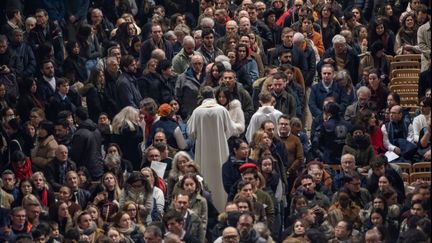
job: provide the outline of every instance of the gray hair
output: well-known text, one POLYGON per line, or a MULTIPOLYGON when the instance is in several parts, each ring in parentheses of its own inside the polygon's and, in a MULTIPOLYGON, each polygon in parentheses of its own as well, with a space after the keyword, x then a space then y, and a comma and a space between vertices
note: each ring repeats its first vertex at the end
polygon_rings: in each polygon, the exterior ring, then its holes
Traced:
POLYGON ((334 44, 337 43, 340 43, 345 44, 346 42, 346 41, 345 37, 339 34, 338 34, 334 36, 332 40, 333 45, 334 44))
POLYGON ((225 55, 220 55, 215 58, 215 62, 221 62, 224 66, 226 71, 227 70, 231 70, 232 68, 231 63, 230 65, 229 58, 225 55))
POLYGON ((176 37, 176 36, 173 30, 171 30, 167 31, 164 35, 164 38, 167 39, 169 39, 171 37, 176 37))
POLYGON ((214 20, 208 17, 205 17, 201 19, 200 26, 202 27, 213 28, 215 24, 214 20))
POLYGON ((366 94, 369 97, 371 97, 371 92, 369 88, 365 86, 361 86, 357 91, 356 93, 357 97, 362 93, 366 94))
POLYGON ((304 35, 302 33, 298 32, 296 32, 293 37, 293 42, 296 43, 298 42, 303 43, 305 39, 304 35))

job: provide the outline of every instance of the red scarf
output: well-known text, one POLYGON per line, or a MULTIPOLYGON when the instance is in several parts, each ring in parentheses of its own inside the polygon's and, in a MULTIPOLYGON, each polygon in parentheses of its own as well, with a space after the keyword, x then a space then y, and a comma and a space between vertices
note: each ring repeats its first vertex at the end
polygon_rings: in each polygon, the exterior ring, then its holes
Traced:
POLYGON ((42 190, 41 197, 41 201, 44 206, 49 206, 48 203, 48 191, 46 188, 42 190))
POLYGON ((23 165, 19 165, 19 163, 12 163, 12 168, 16 176, 19 180, 23 180, 28 179, 32 176, 32 171, 30 158, 26 157, 23 165))
POLYGON ((145 137, 147 138, 150 132, 151 127, 153 124, 156 118, 156 116, 152 115, 145 115, 144 120, 146 124, 145 129, 145 137))

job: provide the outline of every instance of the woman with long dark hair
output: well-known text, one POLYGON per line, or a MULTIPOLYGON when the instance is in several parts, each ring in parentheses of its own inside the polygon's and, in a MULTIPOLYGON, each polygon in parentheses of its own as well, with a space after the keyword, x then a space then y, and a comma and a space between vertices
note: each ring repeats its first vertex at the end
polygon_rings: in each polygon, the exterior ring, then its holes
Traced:
POLYGON ((87 108, 88 108, 90 118, 96 123, 100 114, 108 108, 108 103, 107 98, 105 92, 105 76, 103 70, 93 69, 90 73, 88 80, 84 87, 80 89, 80 94, 84 97, 86 97, 87 108))
POLYGON ((375 41, 380 40, 384 46, 384 50, 385 54, 394 56, 395 54, 394 49, 395 41, 395 37, 394 33, 390 30, 388 28, 387 23, 384 18, 379 18, 369 25, 369 44, 372 45, 375 41))
POLYGON ((230 114, 230 116, 235 125, 235 130, 234 134, 239 135, 244 132, 245 128, 245 120, 243 111, 241 105, 240 101, 234 98, 231 91, 230 91, 228 87, 220 87, 216 92, 215 94, 217 102, 228 110, 230 114))
POLYGON ((31 77, 25 77, 22 84, 21 94, 20 95, 17 106, 17 110, 22 121, 28 121, 30 118, 30 111, 34 108, 36 107, 42 109, 44 108, 44 105, 39 96, 37 83, 35 78, 31 77))
POLYGON ((215 88, 215 87, 219 86, 219 79, 221 78, 222 74, 225 70, 225 66, 221 63, 223 62, 216 62, 212 64, 210 68, 210 72, 201 86, 202 87, 209 86, 215 88))
POLYGON ((130 54, 130 49, 132 45, 132 42, 133 38, 137 36, 137 31, 133 23, 126 22, 121 24, 120 24, 113 38, 113 40, 116 40, 119 44, 122 55, 125 55, 130 54))
POLYGON ((332 41, 333 36, 340 33, 341 29, 340 24, 338 21, 336 16, 334 16, 333 12, 332 7, 330 4, 326 3, 327 4, 323 4, 319 13, 320 19, 319 17, 318 23, 321 27, 322 34, 322 38, 324 43, 324 47, 326 50, 332 47, 333 46, 332 41))

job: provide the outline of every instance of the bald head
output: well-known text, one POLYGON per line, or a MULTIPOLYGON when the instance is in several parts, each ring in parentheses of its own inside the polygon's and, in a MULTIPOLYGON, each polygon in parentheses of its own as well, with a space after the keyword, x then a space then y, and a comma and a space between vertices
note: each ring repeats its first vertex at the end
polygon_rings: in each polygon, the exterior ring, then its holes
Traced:
POLYGON ((195 41, 193 37, 191 36, 185 36, 183 39, 183 41, 182 46, 185 53, 185 54, 190 55, 194 52, 195 48, 195 41))
POLYGON ((67 160, 68 158, 68 148, 64 145, 59 145, 56 150, 55 153, 56 159, 62 162, 67 160))
POLYGON ((222 241, 223 243, 228 242, 239 242, 239 238, 240 240, 239 234, 236 228, 232 227, 228 227, 224 229, 222 235, 222 241))

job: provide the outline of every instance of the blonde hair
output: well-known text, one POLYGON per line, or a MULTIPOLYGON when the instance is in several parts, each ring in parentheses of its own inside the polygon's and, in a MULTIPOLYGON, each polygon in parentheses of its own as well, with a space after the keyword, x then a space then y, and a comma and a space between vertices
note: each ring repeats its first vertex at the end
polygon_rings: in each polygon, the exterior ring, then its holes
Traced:
POLYGON ((113 133, 116 134, 120 134, 125 125, 132 131, 135 131, 138 124, 139 115, 139 111, 135 108, 131 106, 126 106, 115 116, 112 123, 113 133))
POLYGON ((114 192, 114 200, 118 201, 119 203, 121 195, 121 190, 119 186, 119 183, 117 177, 114 173, 110 172, 105 172, 107 173, 104 173, 101 179, 101 183, 102 187, 104 190, 105 191, 107 190, 106 186, 104 184, 105 177, 108 175, 112 175, 115 181, 114 192))
POLYGON ((31 181, 33 184, 34 186, 34 181, 35 181, 37 177, 41 177, 43 179, 45 186, 46 189, 49 189, 49 186, 45 177, 43 173, 39 171, 34 173, 33 174, 31 177, 31 181))

